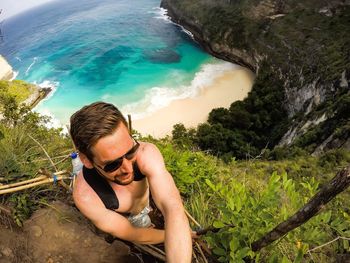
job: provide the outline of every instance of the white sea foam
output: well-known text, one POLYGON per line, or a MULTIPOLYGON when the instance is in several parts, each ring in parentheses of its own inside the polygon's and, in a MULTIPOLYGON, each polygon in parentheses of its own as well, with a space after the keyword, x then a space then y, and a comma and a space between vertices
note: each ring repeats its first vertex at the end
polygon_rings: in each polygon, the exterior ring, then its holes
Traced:
POLYGON ((173 101, 181 99, 189 98, 193 98, 199 95, 200 91, 204 88, 212 85, 215 79, 226 72, 237 68, 240 66, 227 62, 220 62, 222 63, 210 64, 206 64, 202 66, 200 71, 196 73, 194 77, 189 86, 182 86, 178 88, 166 87, 154 87, 147 91, 145 97, 139 101, 129 104, 122 107, 121 111, 127 114, 132 114, 134 119, 140 119, 150 115, 154 112, 169 105, 173 101))
POLYGON ((62 124, 60 120, 57 118, 56 118, 54 114, 52 114, 48 108, 42 108, 39 110, 35 109, 33 110, 41 114, 39 115, 44 115, 50 117, 50 121, 49 122, 44 124, 47 128, 62 128, 62 134, 68 134, 68 131, 66 126, 62 124))
POLYGON ((22 62, 22 60, 18 57, 16 55, 15 59, 19 60, 18 61, 22 62))
POLYGON ((190 31, 186 29, 182 26, 178 25, 181 27, 182 31, 188 35, 193 39, 194 39, 194 37, 192 33, 191 31, 190 33, 190 31))
POLYGON ((153 13, 157 15, 154 18, 163 20, 169 23, 171 23, 175 25, 180 27, 182 31, 188 35, 193 39, 194 39, 194 37, 192 33, 188 30, 186 29, 182 26, 178 24, 174 23, 168 15, 168 10, 160 7, 153 8, 154 11, 150 11, 150 13, 153 13))
POLYGON ((149 13, 155 14, 155 17, 154 18, 163 20, 167 22, 173 23, 168 15, 168 13, 167 9, 165 9, 160 7, 157 7, 153 8, 153 11, 149 11, 149 13))
POLYGON ((37 61, 37 57, 34 57, 33 61, 27 69, 26 68, 25 75, 28 75, 29 72, 32 67, 36 62, 37 61))

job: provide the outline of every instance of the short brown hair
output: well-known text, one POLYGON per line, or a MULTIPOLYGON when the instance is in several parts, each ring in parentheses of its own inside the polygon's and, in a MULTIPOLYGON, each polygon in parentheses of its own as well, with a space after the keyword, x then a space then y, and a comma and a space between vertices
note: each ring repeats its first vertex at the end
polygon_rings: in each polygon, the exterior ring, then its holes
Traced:
POLYGON ((89 105, 85 106, 72 115, 70 119, 70 134, 75 145, 80 152, 84 154, 92 161, 93 159, 93 154, 91 149, 97 142, 101 138, 108 135, 112 134, 116 130, 118 126, 122 123, 127 126, 126 120, 120 111, 112 104, 107 103, 103 102, 96 102, 89 105))

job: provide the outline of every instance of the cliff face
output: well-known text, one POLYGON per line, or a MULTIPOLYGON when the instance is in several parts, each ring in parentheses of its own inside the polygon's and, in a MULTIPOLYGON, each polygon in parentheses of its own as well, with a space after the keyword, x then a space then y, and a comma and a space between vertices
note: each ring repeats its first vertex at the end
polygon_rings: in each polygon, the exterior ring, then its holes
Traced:
POLYGON ((278 140, 280 145, 286 145, 295 144, 302 147, 307 147, 316 154, 328 148, 350 146, 350 93, 349 89, 350 67, 350 0, 319 1, 313 0, 304 1, 290 0, 220 0, 216 1, 198 0, 163 0, 160 5, 167 9, 171 19, 193 33, 195 39, 210 53, 222 59, 243 65, 251 69, 257 73, 257 82, 253 90, 265 85, 275 85, 280 82, 279 87, 284 93, 280 106, 286 115, 279 122, 287 120, 282 130, 277 122, 270 128, 277 133, 278 140), (260 75, 268 76, 262 84, 260 75), (262 63, 269 66, 262 68, 262 63))
POLYGON ((0 55, 0 80, 10 80, 13 76, 13 72, 12 68, 4 58, 0 55))

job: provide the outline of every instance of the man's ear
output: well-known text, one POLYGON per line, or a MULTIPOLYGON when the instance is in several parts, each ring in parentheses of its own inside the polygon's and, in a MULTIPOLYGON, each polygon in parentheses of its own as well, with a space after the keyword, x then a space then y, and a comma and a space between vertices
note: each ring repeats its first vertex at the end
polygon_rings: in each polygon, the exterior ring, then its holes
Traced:
POLYGON ((82 162, 86 168, 90 169, 94 168, 93 164, 85 154, 81 153, 79 153, 79 156, 82 162))

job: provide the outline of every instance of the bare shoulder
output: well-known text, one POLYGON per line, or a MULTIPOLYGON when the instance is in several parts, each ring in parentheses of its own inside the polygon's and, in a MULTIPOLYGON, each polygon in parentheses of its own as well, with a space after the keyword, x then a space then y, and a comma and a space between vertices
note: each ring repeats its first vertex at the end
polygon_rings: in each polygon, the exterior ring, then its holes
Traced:
POLYGON ((160 170, 165 169, 165 167, 163 157, 157 146, 152 143, 146 142, 140 142, 141 148, 140 146, 140 151, 137 157, 137 162, 141 171, 147 174, 148 173, 157 170, 162 169, 160 170))
POLYGON ((77 207, 80 211, 82 213, 87 217, 92 220, 94 219, 94 214, 104 208, 104 206, 102 202, 94 191, 88 184, 85 180, 81 172, 77 177, 76 180, 73 190, 73 196, 74 202, 77 207))

